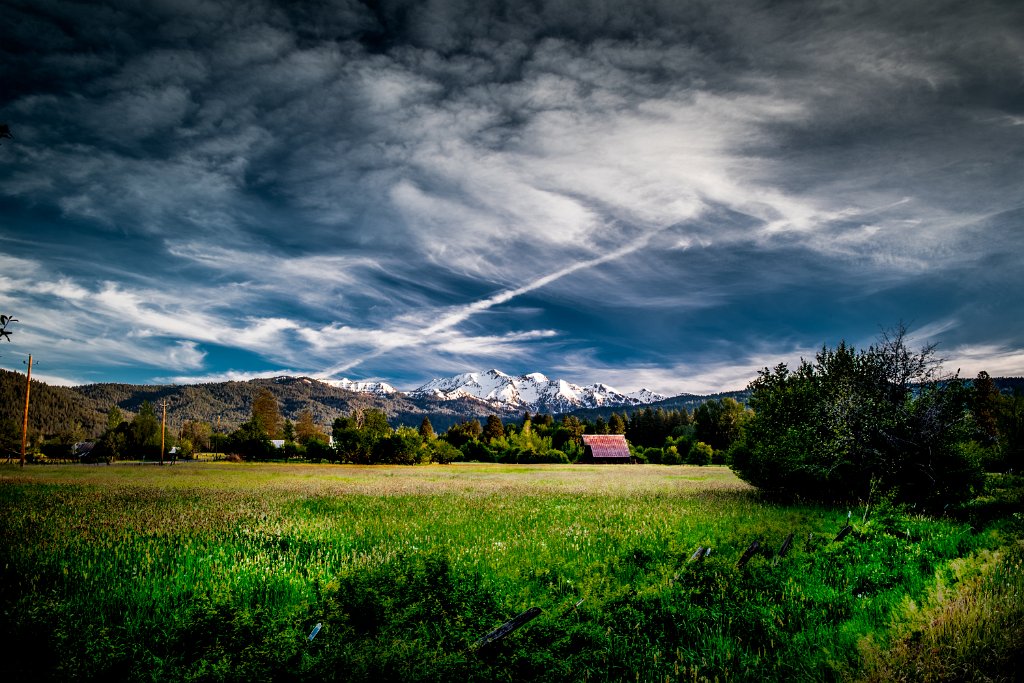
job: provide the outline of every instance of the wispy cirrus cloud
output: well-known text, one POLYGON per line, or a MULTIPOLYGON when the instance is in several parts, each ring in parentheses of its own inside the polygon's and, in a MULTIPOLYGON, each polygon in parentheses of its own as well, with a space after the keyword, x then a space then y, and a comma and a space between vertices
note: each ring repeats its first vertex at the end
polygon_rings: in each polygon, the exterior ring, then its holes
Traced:
POLYGON ((64 376, 117 376, 95 365, 96 355, 131 359, 163 377, 178 367, 182 373, 348 370, 403 383, 441 372, 515 361, 572 371, 577 381, 608 381, 604 373, 667 390, 733 381, 755 361, 847 337, 862 339, 902 318, 928 326, 956 318, 958 326, 936 329, 933 338, 952 349, 988 349, 994 367, 1012 368, 1024 329, 1012 292, 1021 288, 1021 130, 1019 7, 997 0, 941 5, 915 1, 863 11, 856 3, 823 11, 815 6, 645 0, 614 8, 595 0, 524 6, 510 13, 497 2, 285 3, 255 0, 241 13, 227 0, 138 6, 115 0, 85 6, 43 0, 12 5, 0 33, 0 57, 11 76, 0 99, 0 114, 17 133, 0 148, 0 201, 3 205, 0 305, 33 313, 21 341, 59 354, 64 376))

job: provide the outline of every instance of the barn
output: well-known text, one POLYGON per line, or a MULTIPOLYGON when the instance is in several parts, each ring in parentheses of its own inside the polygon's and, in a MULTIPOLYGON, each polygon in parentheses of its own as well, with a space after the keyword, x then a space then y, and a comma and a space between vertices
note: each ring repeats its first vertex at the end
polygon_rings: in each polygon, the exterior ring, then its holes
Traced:
POLYGON ((628 464, 632 461, 627 442, 624 435, 614 434, 616 435, 583 435, 584 455, 580 462, 611 464, 628 464))

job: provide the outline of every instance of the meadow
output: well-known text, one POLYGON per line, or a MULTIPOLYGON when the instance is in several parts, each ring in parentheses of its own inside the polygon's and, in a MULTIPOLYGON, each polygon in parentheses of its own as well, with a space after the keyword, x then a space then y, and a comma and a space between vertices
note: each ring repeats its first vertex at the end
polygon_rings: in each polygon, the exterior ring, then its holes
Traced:
POLYGON ((7 680, 257 681, 262 680, 527 680, 576 681, 929 679, 1010 680, 1020 666, 1024 606, 1019 480, 1001 478, 1001 497, 975 502, 938 519, 875 504, 871 509, 768 504, 724 467, 453 464, 414 467, 209 463, 169 465, 0 467, 3 548, 0 560, 0 678, 7 680), (541 608, 541 615, 498 642, 479 647, 479 638, 531 607, 541 608), (740 567, 740 558, 755 539, 762 548, 740 567), (795 541, 785 557, 777 552, 789 533, 795 541), (712 548, 709 556, 691 559, 698 546, 712 548), (854 531, 836 540, 849 518, 854 531))

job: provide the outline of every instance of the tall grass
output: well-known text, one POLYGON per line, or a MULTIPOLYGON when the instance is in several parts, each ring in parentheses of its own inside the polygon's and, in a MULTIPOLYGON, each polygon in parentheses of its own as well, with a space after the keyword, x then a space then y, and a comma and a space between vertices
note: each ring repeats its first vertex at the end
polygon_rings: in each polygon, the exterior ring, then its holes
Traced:
POLYGON ((887 629, 894 618, 905 619, 907 601, 934 602, 936 572, 979 549, 998 547, 1001 539, 963 524, 885 511, 839 543, 831 542, 847 518, 847 511, 811 506, 770 507, 724 468, 458 465, 411 468, 283 465, 180 464, 173 467, 79 466, 0 470, 3 545, 0 580, 4 680, 512 680, 694 680, 837 679, 861 671, 868 643, 888 648, 887 629), (532 605, 544 613, 514 635, 478 652, 471 647, 479 637, 532 605), (770 550, 738 568, 738 557, 755 537, 772 550, 792 531, 797 539, 793 551, 776 563, 770 550), (703 561, 688 561, 699 544, 713 549, 703 561), (311 642, 307 636, 317 622, 324 627, 311 642))

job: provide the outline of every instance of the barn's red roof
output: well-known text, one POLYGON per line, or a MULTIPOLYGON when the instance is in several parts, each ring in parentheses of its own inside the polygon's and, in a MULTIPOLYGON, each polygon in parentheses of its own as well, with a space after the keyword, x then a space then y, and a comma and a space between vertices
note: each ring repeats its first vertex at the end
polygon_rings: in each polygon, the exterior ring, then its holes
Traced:
POLYGON ((590 452, 591 456, 595 459, 622 459, 629 460, 630 454, 626 440, 624 435, 582 435, 584 445, 590 452))

